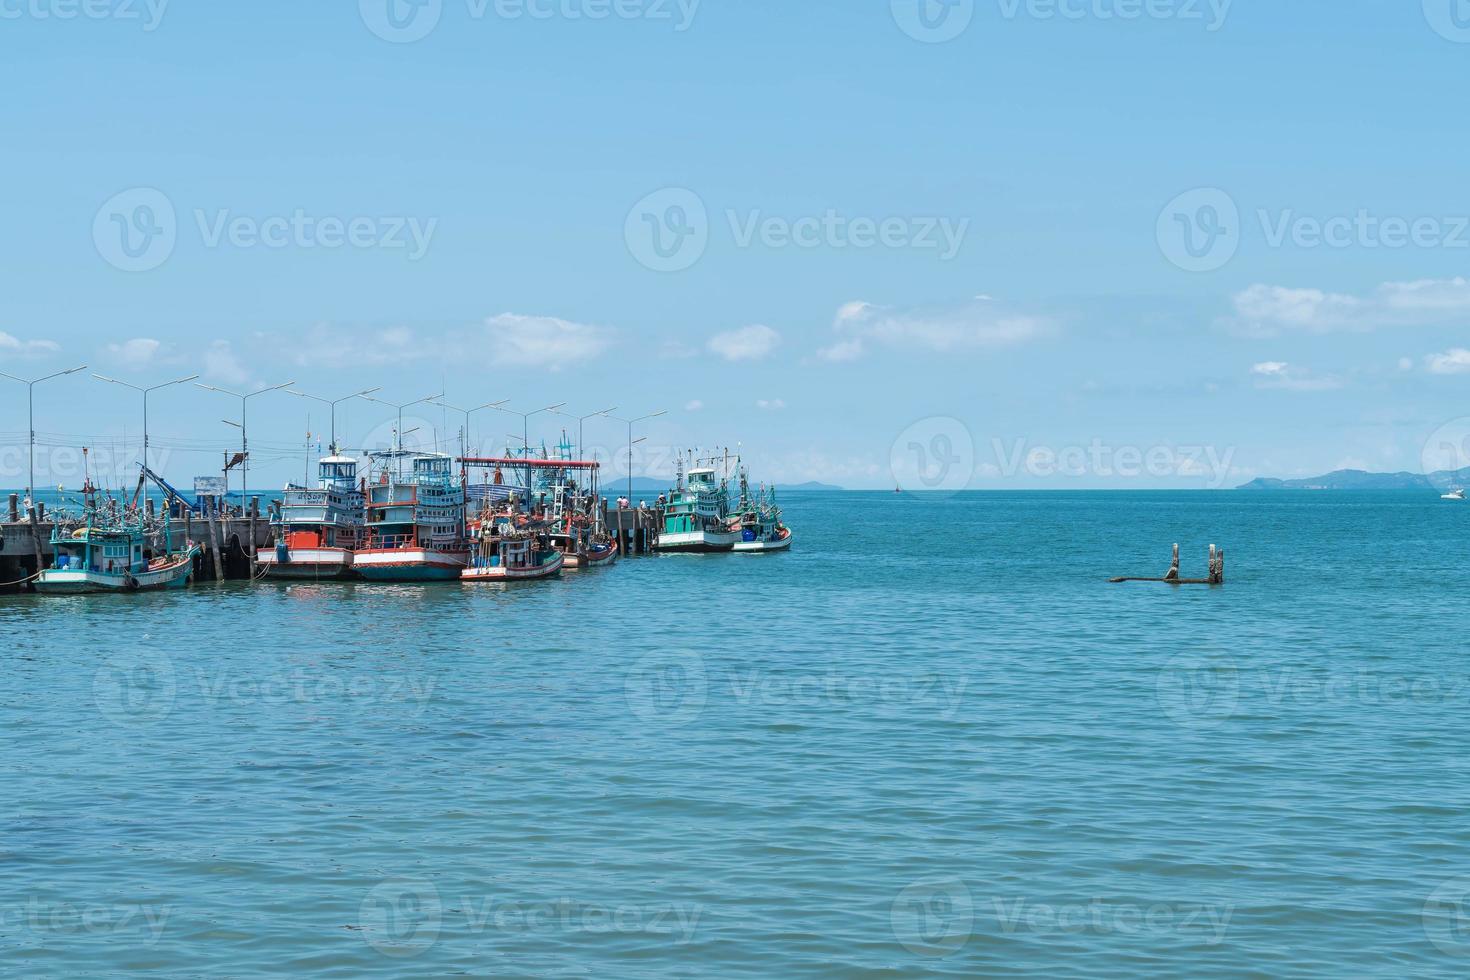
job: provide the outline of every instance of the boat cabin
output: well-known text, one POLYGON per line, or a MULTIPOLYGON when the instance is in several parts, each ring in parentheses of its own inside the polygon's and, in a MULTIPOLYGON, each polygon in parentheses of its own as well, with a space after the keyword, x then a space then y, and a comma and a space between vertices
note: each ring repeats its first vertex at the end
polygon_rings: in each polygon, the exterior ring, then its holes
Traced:
POLYGON ((52 567, 59 570, 85 571, 121 575, 127 573, 147 571, 148 565, 141 536, 119 531, 108 532, 95 529, 81 528, 68 537, 53 536, 52 544, 55 556, 52 567))

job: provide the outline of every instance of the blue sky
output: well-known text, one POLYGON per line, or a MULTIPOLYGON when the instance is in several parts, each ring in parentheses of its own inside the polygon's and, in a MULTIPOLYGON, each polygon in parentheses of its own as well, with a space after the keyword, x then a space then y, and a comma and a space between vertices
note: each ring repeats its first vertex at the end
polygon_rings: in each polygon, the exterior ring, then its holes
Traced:
MULTIPOLYGON (((1460 107, 1470 60, 1470 15, 1455 20, 1451 2, 1292 4, 1214 0, 808 0, 421 0, 230 6, 179 0, 0 0, 5 233, 0 239, 0 372, 32 377, 86 362, 90 371, 37 388, 37 427, 46 443, 111 447, 122 471, 141 424, 137 397, 86 376, 92 371, 148 384, 190 374, 238 391, 293 380, 305 391, 335 395, 377 385, 391 402, 446 391, 453 404, 653 413, 637 469, 661 467, 668 447, 740 445, 758 478, 876 487, 1200 487, 1338 468, 1421 469, 1424 447, 1460 430, 1470 369, 1470 224, 1460 107)), ((186 386, 154 395, 151 433, 175 479, 208 473, 238 434, 220 422, 239 410, 228 398, 186 386)), ((256 484, 275 487, 303 470, 305 431, 326 432, 323 408, 271 393, 250 401, 256 484)), ((343 407, 340 440, 353 449, 391 439, 392 410, 360 401, 343 407)), ((499 449, 521 420, 487 411, 473 421, 476 437, 499 449)), ((5 382, 6 445, 24 437, 24 388, 5 382)), ((586 442, 613 451, 626 443, 625 426, 589 421, 586 442)), ((420 436, 459 428, 453 413, 410 409, 420 436)), ((80 483, 64 453, 38 483, 80 483)), ((12 485, 24 482, 13 448, 1 462, 12 485)), ((544 415, 532 430, 554 442, 561 422, 544 415)))

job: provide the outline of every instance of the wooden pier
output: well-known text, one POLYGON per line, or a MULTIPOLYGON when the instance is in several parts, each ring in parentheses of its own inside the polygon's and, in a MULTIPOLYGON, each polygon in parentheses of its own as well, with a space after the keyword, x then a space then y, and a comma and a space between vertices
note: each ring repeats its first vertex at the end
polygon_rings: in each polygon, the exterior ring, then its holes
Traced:
POLYGON ((1213 544, 1209 545, 1208 574, 1207 579, 1184 579, 1180 577, 1179 546, 1176 542, 1173 546, 1173 557, 1170 569, 1162 578, 1142 577, 1119 577, 1110 579, 1110 583, 1141 582, 1152 582, 1179 585, 1208 585, 1212 586, 1224 584, 1224 550, 1213 544))
POLYGON ((662 510, 654 508, 609 508, 604 497, 603 504, 604 523, 618 544, 620 556, 642 555, 652 552, 656 546, 659 532, 663 526, 662 510))

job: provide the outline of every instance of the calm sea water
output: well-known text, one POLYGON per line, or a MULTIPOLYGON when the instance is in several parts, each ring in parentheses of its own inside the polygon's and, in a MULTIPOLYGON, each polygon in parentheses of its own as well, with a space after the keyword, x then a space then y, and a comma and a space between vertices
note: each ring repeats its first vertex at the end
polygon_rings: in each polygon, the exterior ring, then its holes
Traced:
POLYGON ((947 498, 849 493, 788 498, 798 546, 786 556, 651 557, 518 588, 228 584, 142 597, 0 598, 7 657, 0 690, 0 973, 93 977, 147 969, 168 975, 965 976, 1464 976, 1470 967, 1470 669, 1464 637, 1470 507, 1415 494, 970 494, 947 498), (1203 575, 1208 543, 1228 548, 1223 588, 1106 583, 1113 574, 1162 574, 1178 540, 1186 575, 1203 575))

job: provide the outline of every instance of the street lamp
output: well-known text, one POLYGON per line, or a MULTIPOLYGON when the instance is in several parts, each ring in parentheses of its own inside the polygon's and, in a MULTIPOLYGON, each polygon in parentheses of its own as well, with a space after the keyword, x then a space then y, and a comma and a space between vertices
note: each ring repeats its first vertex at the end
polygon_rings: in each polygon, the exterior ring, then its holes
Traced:
MULTIPOLYGON (((523 413, 498 406, 494 406, 497 410, 522 417, 523 421, 523 433, 522 438, 527 456, 529 456, 528 425, 529 418, 547 412, 554 412, 558 409, 565 407, 566 403, 558 403, 558 404, 539 409, 528 413, 523 413)), ((525 470, 525 489, 529 500, 531 489, 530 465, 526 465, 525 470)))
POLYGON ((331 454, 336 456, 337 450, 335 439, 335 410, 338 403, 359 397, 367 397, 381 390, 381 386, 365 390, 335 399, 328 399, 296 390, 287 390, 287 393, 329 405, 331 410, 331 437, 329 445, 331 454))
MULTIPOLYGON (((197 380, 198 375, 191 376, 147 387, 142 387, 129 382, 101 375, 93 374, 94 378, 105 382, 117 384, 142 393, 143 399, 143 424, 144 440, 142 466, 149 469, 148 396, 152 391, 197 380)), ((147 480, 143 484, 143 500, 146 508, 148 499, 147 480)))
POLYGON ((395 408, 398 414, 398 424, 395 430, 396 440, 398 444, 395 448, 395 466, 396 476, 400 479, 402 473, 401 464, 402 442, 403 435, 402 428, 402 413, 405 408, 442 398, 443 392, 401 404, 390 403, 384 400, 366 395, 361 396, 369 401, 395 408))
POLYGON ((29 484, 27 494, 32 509, 36 506, 36 496, 34 486, 34 459, 35 437, 33 410, 33 393, 35 385, 45 381, 75 373, 85 369, 86 365, 58 372, 41 378, 29 380, 0 372, 0 376, 26 385, 28 390, 29 456, 29 484))
POLYGON ((270 392, 283 390, 295 383, 294 381, 245 393, 240 393, 201 383, 195 384, 202 389, 224 394, 241 399, 241 419, 238 427, 241 431, 242 445, 242 507, 248 494, 248 443, 246 429, 246 407, 248 399, 270 392))
MULTIPOLYGON (((627 488, 627 498, 631 508, 632 491, 631 487, 632 481, 632 461, 634 440, 632 434, 633 424, 666 415, 668 410, 661 410, 635 419, 624 419, 609 415, 607 417, 615 421, 624 422, 628 425, 628 445, 627 449, 628 461, 627 488)), ((639 438, 640 442, 645 440, 639 438)))
POLYGON ((470 442, 469 433, 469 421, 471 416, 476 413, 487 409, 498 408, 506 403, 508 399, 493 403, 488 403, 468 410, 444 403, 441 398, 437 403, 444 408, 458 412, 465 416, 465 425, 462 435, 461 458, 468 456, 468 446, 470 442))
POLYGON ((596 412, 583 416, 573 416, 568 413, 557 411, 555 413, 570 418, 576 418, 579 424, 578 433, 579 435, 577 447, 577 459, 583 459, 583 424, 587 419, 604 416, 610 416, 610 413, 618 409, 618 405, 613 407, 596 412))

